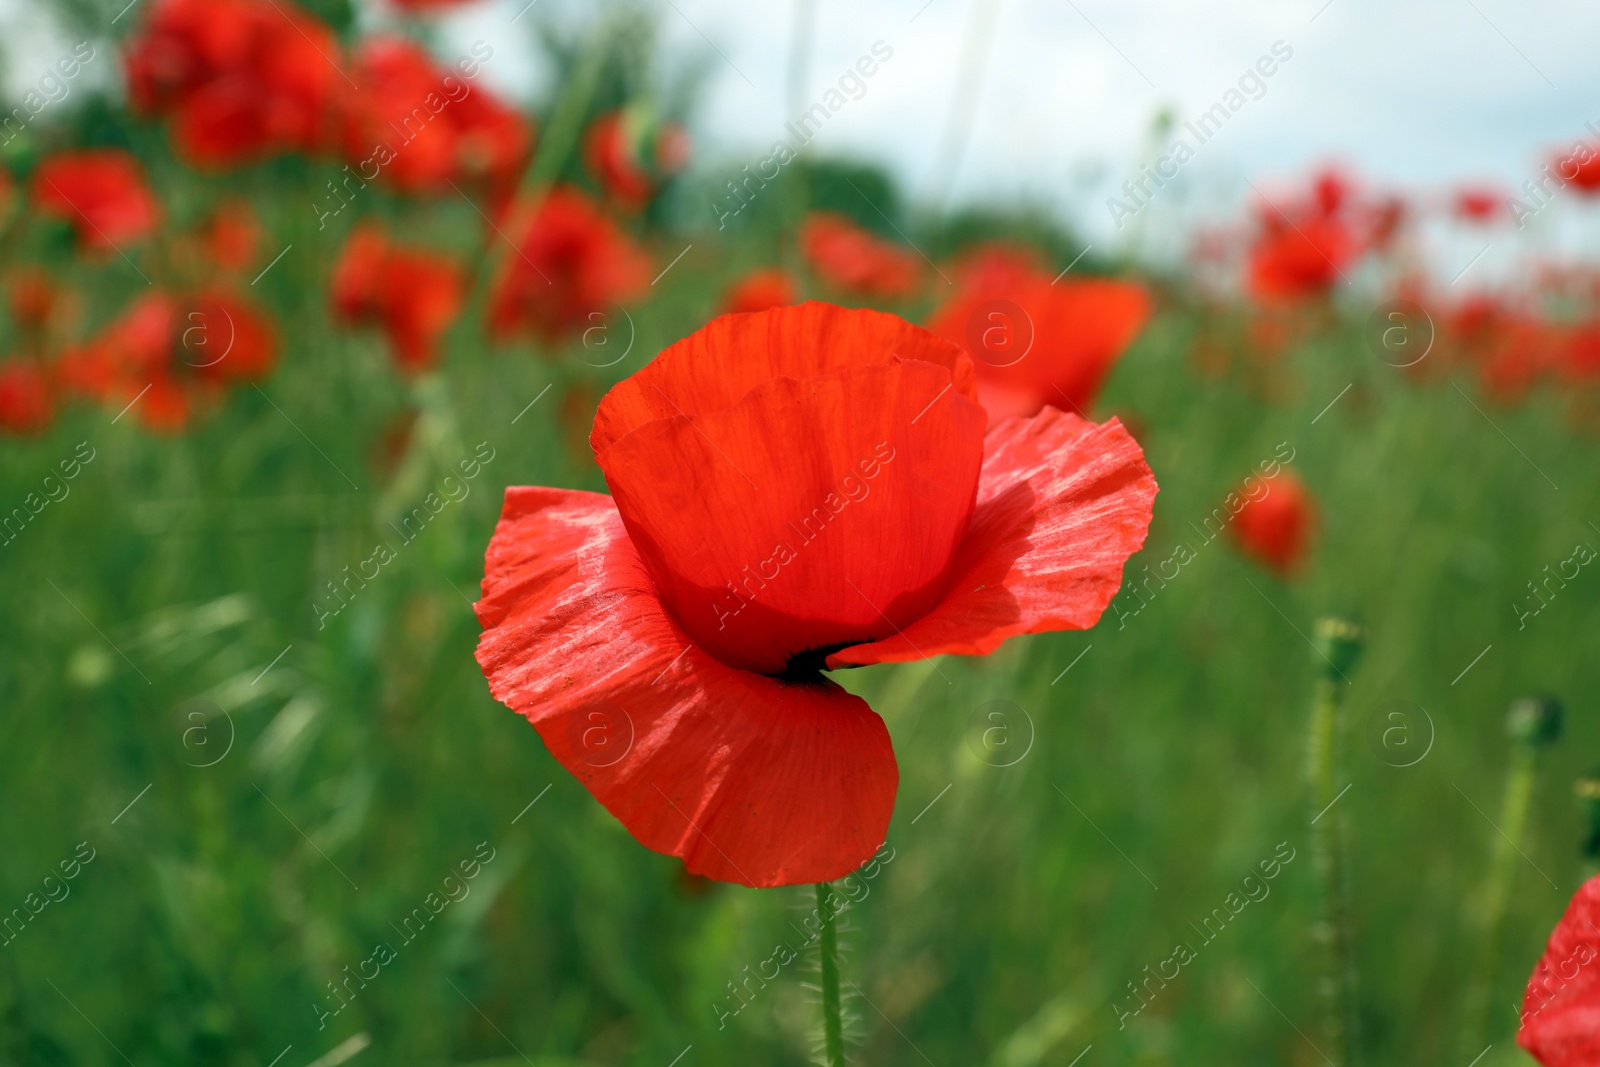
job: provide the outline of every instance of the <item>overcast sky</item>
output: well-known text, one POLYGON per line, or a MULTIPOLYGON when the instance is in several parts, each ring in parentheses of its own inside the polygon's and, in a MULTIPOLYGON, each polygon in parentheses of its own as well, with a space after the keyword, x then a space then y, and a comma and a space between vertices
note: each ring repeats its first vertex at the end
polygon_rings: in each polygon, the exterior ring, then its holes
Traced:
MULTIPOLYGON (((1247 69, 1278 46, 1293 53, 1187 166, 1163 199, 1191 205, 1236 205, 1250 190, 1245 178, 1265 187, 1322 161, 1341 160, 1376 180, 1412 191, 1493 177, 1510 189, 1536 173, 1555 145, 1573 143, 1589 120, 1600 126, 1599 6, 1574 0, 1154 0, 812 0, 816 25, 805 107, 880 40, 894 53, 817 137, 812 150, 868 157, 889 164, 916 199, 936 194, 940 146, 978 12, 987 7, 995 14, 968 144, 950 196, 953 202, 1019 195, 1054 205, 1091 235, 1112 233, 1105 198, 1135 170, 1156 112, 1168 106, 1182 123, 1220 102, 1247 69)), ((702 159, 744 159, 771 144, 791 117, 787 77, 795 0, 663 0, 656 6, 666 38, 679 55, 702 55, 708 64, 708 98, 693 130, 702 159)), ((448 34, 465 42, 483 36, 499 50, 489 75, 509 88, 534 89, 544 75, 525 35, 534 18, 584 19, 598 0, 540 0, 513 25, 528 0, 483 0, 450 19, 448 34)), ((26 54, 39 54, 31 38, 10 33, 11 82, 25 81, 26 54)), ((15 25, 18 0, 0 0, 15 25)))

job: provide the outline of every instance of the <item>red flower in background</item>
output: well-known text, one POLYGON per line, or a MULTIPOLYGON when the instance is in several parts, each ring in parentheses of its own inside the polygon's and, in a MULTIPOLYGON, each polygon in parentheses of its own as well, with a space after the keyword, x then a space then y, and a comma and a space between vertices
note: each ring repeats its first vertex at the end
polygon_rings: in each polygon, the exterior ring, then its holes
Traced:
POLYGON ((920 280, 920 263, 916 255, 878 237, 841 215, 817 210, 807 217, 800 234, 801 249, 812 270, 828 285, 851 294, 866 297, 894 298, 908 296, 916 290, 920 280))
POLYGON ((507 256, 491 293, 489 317, 491 331, 500 338, 521 330, 552 341, 616 304, 637 297, 649 286, 650 257, 582 193, 565 185, 551 190, 533 207, 514 205, 506 228, 516 246, 507 256))
POLYGON ((787 272, 777 268, 764 268, 750 272, 733 283, 724 294, 722 305, 724 313, 743 313, 767 310, 771 308, 790 305, 796 302, 797 287, 793 279, 787 272))
POLYGON ((392 245, 378 227, 367 224, 353 232, 335 268, 332 283, 332 300, 336 315, 349 324, 375 322, 385 331, 397 366, 405 372, 418 372, 432 367, 438 359, 438 342, 459 314, 465 296, 465 276, 460 264, 439 254, 392 245))
POLYGON ((148 428, 164 433, 183 430, 197 401, 215 396, 225 385, 264 379, 274 366, 277 350, 276 329, 266 314, 245 299, 225 289, 211 288, 179 298, 159 291, 139 297, 117 318, 86 342, 63 352, 57 367, 58 378, 68 388, 110 406, 136 403, 137 416, 148 428))
POLYGON ((42 433, 50 424, 54 415, 54 398, 48 375, 40 365, 30 360, 14 359, 0 364, 0 431, 17 436, 32 436, 42 433))
POLYGON ((483 180, 500 192, 513 187, 533 147, 533 131, 522 115, 454 71, 439 67, 420 45, 401 37, 381 36, 364 41, 357 52, 354 76, 361 88, 349 95, 343 127, 344 152, 361 181, 381 180, 408 194, 449 191, 451 182, 483 180))
POLYGON ((957 292, 930 317, 929 329, 966 348, 975 361, 979 398, 994 422, 1011 415, 1032 415, 1048 404, 1085 415, 1091 407, 1107 374, 1149 317, 1152 301, 1139 285, 1106 279, 1057 279, 1036 268, 1033 252, 1015 247, 992 246, 975 251, 956 271, 957 292))
POLYGON ((32 174, 31 191, 32 201, 43 214, 67 220, 74 226, 79 243, 86 248, 107 251, 151 233, 159 222, 160 208, 147 184, 143 169, 135 157, 121 149, 89 149, 59 152, 44 159, 32 174))
POLYGON ((1545 1067, 1589 1067, 1600 1062, 1600 877, 1592 878, 1579 889, 1549 939, 1545 953, 1536 965, 1526 990, 1517 1042, 1545 1067))
POLYGON ((1600 194, 1600 147, 1592 145, 1579 145, 1569 154, 1556 159, 1553 168, 1558 177, 1568 183, 1581 195, 1589 196, 1600 194))
POLYGON ((1138 446, 1114 419, 1100 427, 1058 410, 1003 422, 986 435, 969 356, 955 345, 882 312, 811 304, 722 317, 668 349, 602 400, 589 441, 613 494, 513 486, 487 553, 477 657, 496 697, 530 719, 551 751, 642 844, 683 859, 691 872, 757 887, 826 880, 849 873, 882 844, 899 776, 887 731, 866 703, 825 678, 823 669, 991 651, 1013 635, 1093 626, 1120 586, 1123 563, 1144 541, 1156 486, 1138 446), (596 725, 631 742, 620 755, 594 744, 596 725))
POLYGON ((1300 197, 1283 208, 1265 201, 1258 206, 1257 233, 1248 255, 1247 286, 1252 296, 1264 302, 1296 301, 1325 294, 1362 252, 1352 214, 1352 190, 1349 181, 1337 171, 1327 170, 1316 176, 1309 196, 1300 197))
POLYGON ((57 287, 43 268, 33 265, 22 265, 8 274, 6 280, 7 305, 14 323, 24 332, 36 332, 44 328, 59 303, 60 297, 57 287))
POLYGON ((1505 213, 1506 198, 1496 189, 1480 187, 1470 187, 1459 190, 1454 197, 1453 212, 1455 217, 1464 221, 1479 223, 1485 223, 1497 220, 1505 213))
POLYGON ((193 165, 222 169, 285 151, 314 151, 327 145, 336 83, 342 84, 340 47, 332 30, 289 0, 154 0, 144 26, 127 44, 126 63, 130 98, 136 110, 153 115, 172 116, 172 134, 179 154, 193 165))
POLYGON ((584 141, 584 160, 606 194, 628 210, 639 210, 654 196, 661 181, 687 164, 689 150, 687 134, 678 124, 668 122, 652 130, 633 120, 626 110, 608 112, 595 119, 586 133, 584 141))
POLYGON ((1285 579, 1297 573, 1306 561, 1317 522, 1315 507, 1308 489, 1289 471, 1281 470, 1274 476, 1255 483, 1266 488, 1265 494, 1252 496, 1248 483, 1236 492, 1244 502, 1233 518, 1230 528, 1242 552, 1285 579))
POLYGON ((214 208, 205 225, 203 236, 206 254, 214 264, 226 270, 239 271, 246 269, 256 261, 262 230, 254 210, 248 202, 238 199, 227 199, 214 208))

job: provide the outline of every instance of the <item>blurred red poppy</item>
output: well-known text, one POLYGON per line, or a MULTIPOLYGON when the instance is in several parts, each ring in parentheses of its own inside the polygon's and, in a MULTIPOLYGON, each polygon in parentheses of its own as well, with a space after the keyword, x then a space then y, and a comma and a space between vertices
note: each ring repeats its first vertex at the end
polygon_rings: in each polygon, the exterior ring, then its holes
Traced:
POLYGON ((785 271, 779 268, 763 268, 746 274, 729 286, 723 298, 722 305, 723 313, 740 313, 761 311, 776 307, 790 305, 796 302, 796 286, 792 277, 785 271))
POLYGON ((1241 551, 1285 580, 1298 572, 1307 560, 1317 521, 1316 511, 1309 491, 1297 477, 1287 470, 1281 470, 1275 476, 1246 483, 1233 494, 1242 502, 1233 518, 1230 528, 1241 551), (1257 487, 1264 487, 1264 492, 1257 492, 1257 487))
POLYGON ((516 182, 533 146, 532 128, 519 112, 494 98, 487 89, 437 65, 422 46, 398 36, 377 36, 364 41, 356 53, 354 76, 361 88, 347 95, 343 127, 344 151, 357 182, 380 181, 407 193, 436 193, 449 190, 452 182, 483 180, 500 190, 516 182))
POLYGON ((147 184, 143 169, 135 157, 121 149, 87 149, 59 152, 42 160, 32 175, 31 190, 32 201, 42 213, 67 220, 74 226, 79 243, 84 247, 108 252, 153 232, 161 215, 156 199, 147 184))
POLYGON ((225 270, 238 271, 246 269, 256 261, 262 231, 255 212, 248 202, 237 198, 230 198, 220 203, 214 208, 206 222, 203 233, 206 254, 215 265, 225 270))
MULTIPOLYGON (((1248 255, 1247 287, 1252 297, 1264 302, 1292 302, 1325 294, 1360 255, 1363 245, 1356 233, 1353 184, 1341 172, 1328 168, 1313 177, 1310 193, 1279 202, 1262 201, 1257 207, 1257 231, 1248 255)), ((1382 212, 1372 218, 1368 227, 1387 244, 1394 230, 1403 217, 1403 204, 1385 228, 1382 212)))
POLYGON ((973 252, 955 269, 957 291, 929 319, 929 329, 966 348, 975 361, 979 398, 993 422, 1012 415, 1032 415, 1047 404, 1087 416, 1108 373, 1151 314, 1151 301, 1145 290, 1136 284, 1105 279, 1058 278, 1038 269, 1032 251, 1010 246, 988 246, 973 252))
POLYGON ((692 873, 758 887, 843 877, 882 844, 899 774, 887 730, 866 704, 823 676, 826 669, 992 651, 1011 636, 1093 626, 1120 586, 1123 563, 1143 543, 1157 487, 1138 446, 1115 419, 1099 427, 1055 410, 999 424, 986 437, 970 359, 960 347, 881 312, 811 303, 719 319, 669 348, 602 400, 589 441, 613 494, 513 486, 487 553, 477 657, 496 697, 530 719, 552 752, 644 846, 682 858, 692 873))
POLYGON ((1505 211, 1506 198, 1497 190, 1484 187, 1468 187, 1458 191, 1454 197, 1453 212, 1456 218, 1469 222, 1484 223, 1493 221, 1501 217, 1505 211))
POLYGON ((24 332, 36 332, 46 325, 59 301, 58 288, 43 268, 35 265, 23 265, 8 273, 6 280, 7 305, 14 323, 24 332))
POLYGON ((827 285, 851 294, 866 297, 894 298, 908 296, 917 289, 921 275, 921 263, 918 256, 876 236, 840 214, 818 211, 807 216, 800 233, 801 249, 811 268, 827 285))
POLYGON ((1600 1061, 1600 877, 1594 877, 1581 886, 1550 936, 1545 952, 1537 964, 1526 987, 1517 1042, 1545 1067, 1591 1067, 1600 1061))
POLYGON ((144 25, 127 44, 126 62, 130 100, 137 111, 173 118, 172 133, 179 154, 194 166, 226 168, 285 151, 315 151, 327 145, 331 131, 331 108, 337 88, 344 83, 339 43, 332 30, 289 0, 152 0, 144 25))
POLYGON ((688 160, 688 139, 681 126, 670 122, 652 128, 634 120, 628 111, 619 110, 600 115, 590 126, 584 138, 584 160, 607 196, 629 210, 641 209, 656 193, 660 182, 681 168, 688 160))
POLYGON ((1600 146, 1590 145, 1580 145, 1566 155, 1558 157, 1552 165, 1555 174, 1574 188, 1580 195, 1589 196, 1600 194, 1600 146))
POLYGON ((13 359, 0 364, 0 431, 16 436, 33 436, 44 432, 52 422, 55 408, 50 379, 44 368, 32 360, 13 359))
POLYGON ((615 305, 638 296, 649 286, 650 257, 580 191, 563 185, 551 190, 534 206, 513 205, 506 228, 514 242, 514 249, 506 256, 491 293, 489 319, 492 332, 500 339, 520 330, 549 341, 605 313, 615 305))
POLYGON ((364 225, 353 232, 334 270, 331 296, 336 315, 349 324, 375 322, 385 331, 395 363, 402 371, 413 373, 428 369, 437 362, 439 341, 459 314, 465 294, 465 276, 462 267, 453 260, 436 253, 393 245, 376 225, 364 225))
POLYGON ((148 428, 163 432, 179 431, 186 425, 196 402, 218 393, 227 384, 264 380, 275 363, 278 345, 275 326, 265 312, 237 294, 218 286, 177 297, 163 292, 148 293, 134 300, 124 312, 89 340, 62 353, 57 366, 58 379, 68 388, 110 406, 134 405, 137 416, 148 428))

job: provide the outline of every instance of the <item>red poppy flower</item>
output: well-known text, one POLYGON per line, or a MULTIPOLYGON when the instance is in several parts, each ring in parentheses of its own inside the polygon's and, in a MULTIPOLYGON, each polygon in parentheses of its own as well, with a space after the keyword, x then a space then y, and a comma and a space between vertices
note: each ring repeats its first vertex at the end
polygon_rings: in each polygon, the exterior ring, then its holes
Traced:
POLYGON ((1309 193, 1283 202, 1262 202, 1257 209, 1257 232, 1249 252, 1246 281, 1251 295, 1264 302, 1292 302, 1325 294, 1362 252, 1364 243, 1357 233, 1356 215, 1370 215, 1364 230, 1369 244, 1381 237, 1386 245, 1403 219, 1403 205, 1394 200, 1396 211, 1364 211, 1355 203, 1352 182, 1336 170, 1327 170, 1314 177, 1309 193))
POLYGON ((1484 223, 1493 221, 1500 217, 1504 210, 1505 199, 1499 191, 1491 188, 1477 187, 1460 189, 1454 198, 1453 211, 1456 218, 1469 222, 1484 223))
POLYGON ((640 209, 655 195, 659 182, 682 167, 688 159, 688 137, 677 123, 667 123, 652 129, 633 119, 627 111, 617 110, 603 115, 594 120, 584 138, 584 160, 607 195, 629 210, 640 209))
POLYGON ((148 428, 165 433, 183 429, 196 402, 217 393, 223 385, 265 379, 275 362, 277 351, 276 329, 266 313, 230 290, 213 287, 179 298, 159 291, 139 297, 117 318, 88 341, 63 353, 56 370, 62 384, 109 406, 124 406, 137 400, 136 415, 148 428))
POLYGON ((159 206, 147 184, 142 167, 133 155, 118 149, 89 149, 56 153, 43 160, 32 175, 31 198, 42 213, 72 222, 81 246, 109 252, 152 231, 160 218, 159 206))
POLYGON ((157 0, 141 32, 130 43, 127 60, 131 98, 137 108, 154 114, 174 113, 178 146, 194 162, 224 165, 285 150, 310 150, 326 146, 329 109, 344 78, 339 71, 344 59, 336 36, 328 26, 290 0, 157 0))
POLYGON ((330 28, 288 0, 155 0, 143 27, 128 45, 126 60, 130 98, 136 109, 147 114, 173 115, 173 138, 179 153, 191 164, 210 168, 229 167, 284 151, 321 149, 328 142, 330 108, 343 81, 339 43, 330 28))
POLYGON ((31 265, 24 265, 9 273, 6 280, 8 307, 13 320, 23 331, 38 331, 44 327, 58 303, 59 295, 56 285, 42 268, 31 265))
POLYGON ((515 243, 493 287, 489 316, 492 333, 502 338, 520 329, 550 341, 615 305, 638 296, 649 286, 650 258, 616 224, 599 212, 589 197, 565 185, 551 190, 533 209, 513 207, 507 228, 515 243))
POLYGON ((1545 1067, 1589 1067, 1600 1062, 1600 877, 1592 878, 1579 889, 1549 939, 1545 953, 1532 972, 1525 994, 1517 1042, 1545 1067))
POLYGON ((404 37, 378 36, 364 41, 357 54, 354 76, 361 88, 348 97, 344 127, 345 153, 360 181, 380 180, 406 193, 449 192, 451 182, 484 179, 499 188, 515 182, 532 148, 532 129, 518 112, 494 98, 487 90, 437 66, 425 49, 404 37))
POLYGON ((979 398, 993 422, 1011 415, 1032 415, 1048 404, 1083 415, 1089 411, 1107 374, 1151 314, 1151 300, 1143 288, 1135 284, 1105 279, 1058 279, 1036 268, 1030 250, 992 245, 974 253, 956 271, 957 292, 930 317, 929 329, 965 347, 976 363, 979 398))
POLYGON ((271 318, 261 309, 237 294, 221 287, 210 287, 190 296, 179 306, 183 316, 177 324, 176 356, 180 366, 176 372, 181 378, 186 371, 202 382, 216 384, 262 381, 269 376, 276 361, 278 346, 276 328, 271 318))
POLYGON ((1580 195, 1589 196, 1600 194, 1600 145, 1580 145, 1566 155, 1557 158, 1551 166, 1555 174, 1572 186, 1580 195))
POLYGON ((753 271, 739 279, 729 287, 724 296, 722 304, 724 313, 741 313, 761 311, 776 307, 791 305, 796 302, 796 286, 792 277, 784 270, 777 268, 767 268, 753 271))
POLYGON ((465 274, 457 262, 430 252, 393 246, 375 226, 362 226, 353 233, 335 269, 331 289, 335 314, 349 324, 376 322, 385 330, 396 363, 402 371, 413 372, 429 369, 437 360, 439 340, 459 314, 465 291, 465 274))
POLYGON ((255 263, 262 230, 255 212, 248 202, 240 199, 230 199, 222 202, 213 210, 204 228, 203 237, 206 254, 216 266, 232 271, 243 271, 255 263))
POLYGON ((52 422, 54 414, 54 402, 49 377, 40 365, 30 360, 14 359, 0 365, 0 431, 19 436, 32 436, 42 433, 52 422))
POLYGON ((590 441, 613 496, 543 487, 512 487, 487 553, 477 657, 495 696, 530 720, 554 755, 646 847, 679 857, 696 874, 757 887, 828 880, 852 871, 881 844, 892 810, 899 772, 885 726, 864 702, 825 678, 822 670, 951 654, 986 654, 1014 635, 1093 626, 1119 587, 1124 561, 1144 540, 1157 487, 1138 446, 1115 419, 1099 427, 1057 410, 1001 423, 986 435, 970 359, 962 349, 889 314, 811 303, 715 319, 615 387, 600 404, 590 441))
POLYGON ((1600 378, 1600 322, 1590 321, 1574 328, 1567 340, 1563 362, 1563 370, 1572 379, 1590 381, 1600 378))
POLYGON ((1257 490, 1247 483, 1236 492, 1243 501, 1230 526, 1240 550, 1282 578, 1289 578, 1302 567, 1308 555, 1317 520, 1315 507, 1309 492, 1300 480, 1285 469, 1273 477, 1255 482, 1255 486, 1265 486, 1264 495, 1251 495, 1257 490))
POLYGON ((892 298, 908 296, 915 291, 920 281, 921 263, 916 255, 878 237, 839 214, 819 211, 809 214, 800 233, 800 247, 813 271, 830 286, 858 296, 892 298))

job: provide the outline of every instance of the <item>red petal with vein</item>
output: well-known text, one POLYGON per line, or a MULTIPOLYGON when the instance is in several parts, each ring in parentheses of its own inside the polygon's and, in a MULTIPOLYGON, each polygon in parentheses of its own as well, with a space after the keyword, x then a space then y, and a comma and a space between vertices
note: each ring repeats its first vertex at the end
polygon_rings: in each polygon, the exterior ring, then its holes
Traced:
POLYGON ((1013 635, 1092 627, 1120 588, 1124 563, 1145 541, 1157 486, 1138 445, 1115 418, 1099 426, 1048 407, 1032 419, 1007 419, 988 434, 977 502, 967 536, 958 553, 945 599, 902 633, 873 644, 847 648, 828 657, 829 667, 913 660, 940 654, 987 654, 1013 635))
POLYGON ((651 363, 613 388, 601 403, 589 441, 597 455, 627 433, 655 419, 712 412, 732 406, 750 390, 775 377, 807 378, 852 367, 893 363, 896 358, 934 363, 951 370, 958 394, 976 400, 971 360, 961 348, 893 315, 864 309, 847 309, 817 301, 750 314, 726 315, 664 350, 651 363))
POLYGON ((804 380, 774 377, 727 410, 653 420, 597 456, 625 524, 668 609, 698 645, 730 666, 765 674, 781 674, 802 653, 888 637, 937 604, 972 511, 983 453, 984 410, 956 393, 946 368, 919 361, 883 366, 860 366, 804 380))
POLYGON ((476 655, 495 697, 530 719, 555 757, 647 848, 682 858, 690 871, 719 880, 763 887, 838 879, 860 865, 883 843, 899 777, 886 727, 863 701, 825 680, 796 685, 728 668, 694 646, 666 614, 609 498, 599 494, 534 487, 508 489, 501 519, 488 549, 482 599, 475 607, 484 628, 476 655))
POLYGON ((1582 885, 1550 937, 1546 951, 1529 979, 1517 1042, 1546 1067, 1591 1067, 1600 1062, 1600 876, 1582 885))

